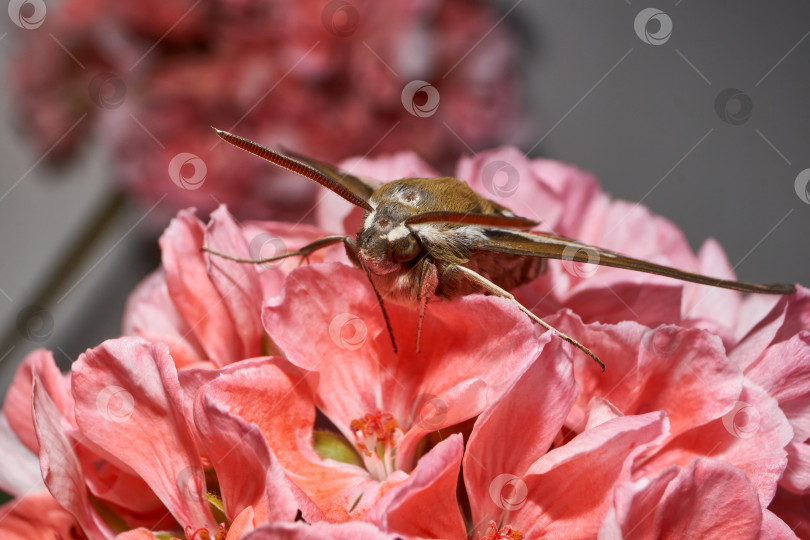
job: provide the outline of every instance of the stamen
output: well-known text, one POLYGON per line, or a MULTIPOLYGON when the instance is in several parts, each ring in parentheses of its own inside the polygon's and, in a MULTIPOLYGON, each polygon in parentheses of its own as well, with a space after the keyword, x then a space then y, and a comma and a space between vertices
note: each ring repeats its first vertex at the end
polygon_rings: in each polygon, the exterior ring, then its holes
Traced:
POLYGON ((350 427, 354 433, 358 448, 367 456, 371 456, 373 451, 384 451, 394 446, 394 438, 398 425, 396 419, 389 413, 383 413, 379 410, 372 414, 367 414, 359 419, 351 420, 350 427), (369 448, 369 443, 373 444, 373 448, 369 448))
POLYGON ((499 530, 495 521, 490 521, 489 528, 486 535, 479 540, 523 540, 524 536, 520 531, 513 529, 510 525, 505 526, 499 530))

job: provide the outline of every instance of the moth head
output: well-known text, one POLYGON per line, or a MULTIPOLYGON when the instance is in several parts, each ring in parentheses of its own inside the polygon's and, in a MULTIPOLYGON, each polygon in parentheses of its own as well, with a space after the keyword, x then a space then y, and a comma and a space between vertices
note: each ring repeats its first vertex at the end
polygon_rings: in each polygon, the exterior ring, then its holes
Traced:
POLYGON ((416 209, 395 200, 385 200, 378 203, 375 209, 367 214, 357 236, 357 243, 361 254, 371 271, 377 274, 387 274, 395 271, 417 258, 422 252, 421 244, 411 229, 405 225, 405 221, 417 213, 416 209))

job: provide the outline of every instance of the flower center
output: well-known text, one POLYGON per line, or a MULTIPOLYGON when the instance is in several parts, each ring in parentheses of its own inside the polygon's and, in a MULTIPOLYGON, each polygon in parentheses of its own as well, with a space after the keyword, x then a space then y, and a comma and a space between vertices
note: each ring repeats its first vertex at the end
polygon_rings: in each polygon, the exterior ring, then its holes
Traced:
POLYGON ((523 540, 524 536, 520 531, 514 529, 508 525, 500 529, 499 530, 495 521, 490 521, 489 528, 486 535, 479 540, 523 540))
POLYGON ((384 480, 395 468, 394 457, 396 445, 403 433, 393 415, 378 410, 372 414, 366 414, 361 418, 352 420, 350 426, 355 438, 356 445, 362 454, 365 466, 371 475, 378 480, 384 480))
MULTIPOLYGON (((211 540, 212 538, 211 534, 208 529, 204 527, 194 530, 190 526, 186 526, 184 530, 185 534, 187 540, 211 540)), ((219 528, 213 537, 214 540, 224 540, 228 534, 224 524, 219 524, 219 528)))

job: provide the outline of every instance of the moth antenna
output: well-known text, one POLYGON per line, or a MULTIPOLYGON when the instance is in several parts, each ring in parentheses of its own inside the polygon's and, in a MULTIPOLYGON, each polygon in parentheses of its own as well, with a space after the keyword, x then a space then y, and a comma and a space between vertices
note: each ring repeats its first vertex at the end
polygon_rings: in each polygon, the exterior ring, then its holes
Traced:
POLYGON ((466 212, 442 211, 434 211, 417 214, 409 218, 405 221, 405 226, 424 223, 441 222, 456 223, 496 227, 519 228, 530 228, 540 224, 540 222, 518 216, 514 216, 491 214, 481 214, 466 212))
POLYGON ((450 265, 447 270, 454 270, 459 271, 464 274, 467 278, 485 288, 493 294, 507 299, 513 302, 527 315, 533 320, 565 341, 570 343, 581 350, 599 364, 603 372, 605 371, 605 364, 588 348, 573 338, 553 327, 538 317, 515 299, 513 295, 478 273, 465 267, 457 265, 450 265))
POLYGON ((251 140, 213 127, 219 137, 234 146, 257 156, 285 169, 315 181, 339 195, 351 203, 368 211, 374 211, 367 201, 356 195, 339 183, 322 172, 307 164, 275 151, 251 140))

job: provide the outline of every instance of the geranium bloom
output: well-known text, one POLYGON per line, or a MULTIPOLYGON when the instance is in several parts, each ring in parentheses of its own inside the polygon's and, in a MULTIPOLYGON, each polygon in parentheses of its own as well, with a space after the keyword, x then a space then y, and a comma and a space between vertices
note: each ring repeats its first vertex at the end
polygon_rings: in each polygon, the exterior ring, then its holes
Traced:
POLYGON ((66 0, 48 8, 42 32, 26 32, 9 76, 19 109, 39 148, 54 158, 67 157, 94 127, 112 144, 113 161, 127 188, 150 205, 160 199, 163 212, 193 205, 206 213, 223 201, 239 216, 298 220, 313 204, 314 187, 223 147, 208 126, 212 124, 270 144, 281 144, 334 162, 347 156, 414 148, 435 164, 450 164, 467 145, 478 150, 499 141, 514 141, 527 131, 521 122, 515 39, 492 8, 477 0, 391 1, 302 0, 294 2, 255 0, 109 2, 102 0, 66 0))
MULTIPOLYGON (((204 225, 189 211, 181 212, 162 237, 163 265, 132 294, 125 315, 125 337, 106 342, 81 356, 68 377, 59 373, 47 351, 32 353, 22 365, 3 405, 8 427, 3 444, 21 465, 20 474, 0 474, 0 483, 18 497, 1 510, 0 534, 19 534, 19 525, 41 504, 35 530, 146 540, 162 529, 191 540, 206 534, 253 538, 470 538, 481 540, 557 537, 646 538, 650 537, 785 538, 810 535, 807 505, 810 488, 810 290, 765 300, 728 291, 712 297, 712 289, 618 269, 597 269, 550 261, 545 275, 515 292, 522 301, 556 327, 591 347, 608 365, 604 374, 585 354, 537 327, 507 299, 476 295, 428 304, 419 354, 415 346, 418 313, 386 301, 386 308, 399 351, 395 353, 380 306, 364 272, 350 264, 339 244, 312 255, 301 267, 292 259, 260 265, 241 264, 199 251, 203 246, 241 257, 264 257, 299 247, 330 232, 354 233, 363 214, 331 193, 316 211, 322 228, 269 222, 237 224, 223 207, 204 225), (31 474, 31 457, 38 456, 42 482, 31 474)), ((529 160, 508 147, 460 161, 457 175, 521 214, 543 219, 542 227, 651 260, 719 276, 730 270, 720 247, 710 242, 695 256, 673 225, 641 208, 609 199, 590 176, 570 166, 547 160, 529 160)), ((383 181, 435 173, 412 153, 345 163, 353 173, 383 181)))

